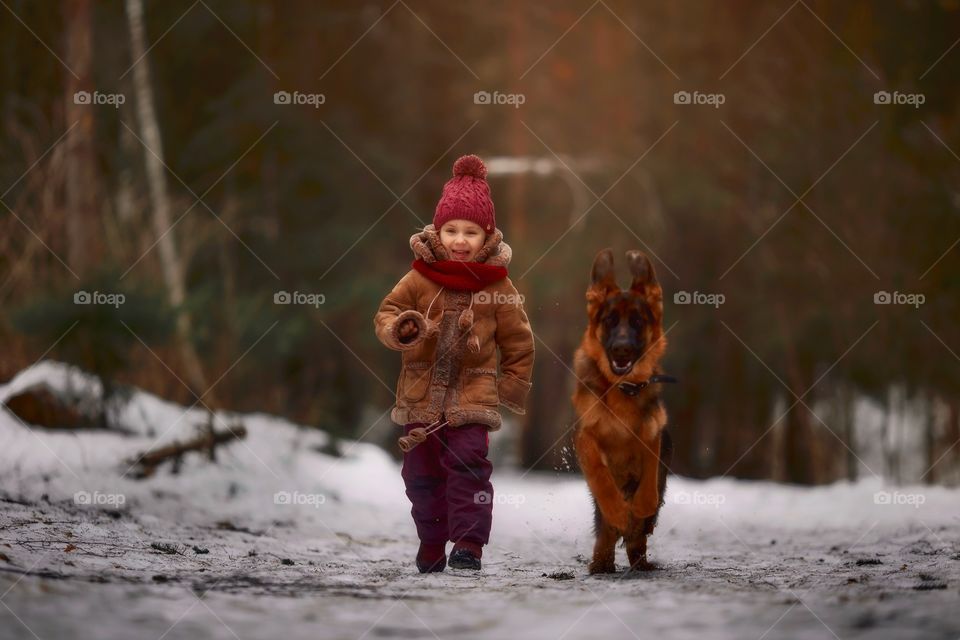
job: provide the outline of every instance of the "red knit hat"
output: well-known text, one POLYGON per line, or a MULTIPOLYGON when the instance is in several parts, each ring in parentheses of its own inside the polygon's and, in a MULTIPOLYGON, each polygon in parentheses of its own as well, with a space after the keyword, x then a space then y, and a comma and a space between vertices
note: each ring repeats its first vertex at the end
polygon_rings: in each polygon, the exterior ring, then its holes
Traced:
POLYGON ((444 185, 442 195, 436 208, 433 223, 434 227, 439 230, 441 226, 449 220, 462 219, 471 221, 479 225, 486 233, 492 233, 496 226, 494 205, 491 198, 489 185, 486 180, 487 170, 480 158, 475 155, 465 155, 456 160, 453 167, 453 177, 444 185))

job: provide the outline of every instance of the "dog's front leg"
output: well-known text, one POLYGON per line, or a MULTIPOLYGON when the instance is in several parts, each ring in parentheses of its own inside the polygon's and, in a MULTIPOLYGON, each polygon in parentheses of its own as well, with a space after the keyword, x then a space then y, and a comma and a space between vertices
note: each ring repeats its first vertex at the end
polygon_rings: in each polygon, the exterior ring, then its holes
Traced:
POLYGON ((662 435, 658 434, 653 442, 645 442, 642 448, 641 457, 641 476, 638 488, 631 501, 631 512, 634 518, 641 523, 646 518, 655 515, 659 507, 660 498, 658 484, 658 475, 660 463, 659 454, 662 435))
POLYGON ((606 522, 621 532, 626 531, 628 525, 629 513, 628 506, 615 482, 597 441, 582 428, 578 433, 575 442, 577 457, 589 487, 606 522))

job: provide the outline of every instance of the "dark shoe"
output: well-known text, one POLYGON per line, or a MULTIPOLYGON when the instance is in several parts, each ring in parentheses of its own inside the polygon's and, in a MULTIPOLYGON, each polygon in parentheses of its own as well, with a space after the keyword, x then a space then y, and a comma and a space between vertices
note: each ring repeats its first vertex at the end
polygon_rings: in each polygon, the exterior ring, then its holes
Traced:
POLYGON ((447 563, 446 561, 445 544, 429 544, 421 543, 417 554, 416 563, 419 573, 442 572, 445 568, 447 563))
POLYGON ((475 553, 477 545, 472 545, 466 546, 456 545, 450 556, 449 564, 451 568, 477 570, 481 570, 481 559, 479 553, 475 553))

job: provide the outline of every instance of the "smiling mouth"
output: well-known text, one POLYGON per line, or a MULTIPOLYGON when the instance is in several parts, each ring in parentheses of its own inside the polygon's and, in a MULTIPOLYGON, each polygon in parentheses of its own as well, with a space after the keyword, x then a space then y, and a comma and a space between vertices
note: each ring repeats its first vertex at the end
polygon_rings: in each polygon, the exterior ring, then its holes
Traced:
POLYGON ((469 251, 464 251, 452 250, 452 253, 454 258, 463 259, 467 258, 469 255, 469 251))
POLYGON ((628 373, 632 368, 635 362, 635 360, 628 358, 611 358, 610 361, 612 371, 617 375, 622 375, 628 373))

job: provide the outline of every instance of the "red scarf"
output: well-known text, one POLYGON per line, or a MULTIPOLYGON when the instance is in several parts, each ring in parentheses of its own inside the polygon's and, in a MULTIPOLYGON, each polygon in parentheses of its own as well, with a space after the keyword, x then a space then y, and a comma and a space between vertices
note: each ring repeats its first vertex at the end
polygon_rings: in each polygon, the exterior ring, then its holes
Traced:
POLYGON ((482 290, 488 285, 504 278, 509 274, 505 267, 491 265, 484 263, 449 260, 441 260, 430 263, 425 262, 421 257, 412 262, 413 268, 435 283, 448 288, 476 292, 482 290))

